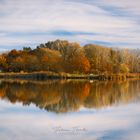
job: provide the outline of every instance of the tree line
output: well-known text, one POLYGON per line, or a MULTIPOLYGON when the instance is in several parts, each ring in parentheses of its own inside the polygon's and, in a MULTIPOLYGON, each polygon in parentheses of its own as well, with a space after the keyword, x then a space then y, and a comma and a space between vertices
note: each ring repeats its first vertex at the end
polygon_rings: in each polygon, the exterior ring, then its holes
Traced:
POLYGON ((29 47, 23 47, 23 50, 15 50, 15 49, 0 55, 0 70, 3 72, 21 72, 21 71, 25 72, 44 71, 61 72, 72 73, 85 74, 89 73, 98 74, 122 73, 139 73, 140 71, 140 50, 119 49, 106 47, 92 44, 88 44, 84 46, 81 46, 77 43, 72 43, 65 40, 58 40, 54 41, 50 41, 44 44, 41 44, 34 49, 32 49, 29 47))

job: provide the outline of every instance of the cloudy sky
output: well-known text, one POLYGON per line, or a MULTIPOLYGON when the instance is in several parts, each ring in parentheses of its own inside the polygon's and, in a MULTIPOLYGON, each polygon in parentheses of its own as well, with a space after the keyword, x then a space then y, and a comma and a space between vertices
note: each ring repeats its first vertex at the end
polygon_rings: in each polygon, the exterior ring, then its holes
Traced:
POLYGON ((7 50, 15 48, 20 50, 23 46, 27 46, 36 47, 39 43, 44 43, 50 40, 61 39, 66 39, 70 41, 76 41, 83 45, 88 43, 92 43, 104 45, 113 47, 134 48, 140 48, 140 0, 77 0, 0 0, 0 51, 7 50))

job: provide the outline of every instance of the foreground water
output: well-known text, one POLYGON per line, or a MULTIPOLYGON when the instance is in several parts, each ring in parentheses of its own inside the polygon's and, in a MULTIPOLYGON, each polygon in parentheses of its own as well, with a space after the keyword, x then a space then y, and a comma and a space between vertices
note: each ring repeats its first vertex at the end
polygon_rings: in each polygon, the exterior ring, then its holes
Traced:
POLYGON ((26 81, 0 80, 0 139, 3 140, 139 140, 140 138, 140 80, 122 81, 111 81, 107 82, 91 81, 34 81, 26 81))

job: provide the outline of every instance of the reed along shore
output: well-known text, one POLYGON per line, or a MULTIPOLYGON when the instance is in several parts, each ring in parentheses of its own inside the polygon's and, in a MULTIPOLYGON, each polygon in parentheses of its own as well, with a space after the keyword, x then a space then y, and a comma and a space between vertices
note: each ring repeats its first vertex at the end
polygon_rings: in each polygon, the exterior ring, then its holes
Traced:
POLYGON ((35 72, 29 73, 23 72, 25 73, 18 73, 11 72, 7 73, 0 73, 0 78, 3 79, 31 79, 40 80, 61 79, 81 79, 98 80, 125 80, 131 78, 140 78, 140 73, 136 73, 120 74, 98 74, 100 75, 94 74, 74 74, 62 73, 46 72, 35 72))

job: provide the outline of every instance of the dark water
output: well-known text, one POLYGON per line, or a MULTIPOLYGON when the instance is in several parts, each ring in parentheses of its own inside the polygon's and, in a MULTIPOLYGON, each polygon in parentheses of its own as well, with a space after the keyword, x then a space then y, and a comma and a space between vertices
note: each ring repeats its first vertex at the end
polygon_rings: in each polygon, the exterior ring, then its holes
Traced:
POLYGON ((113 140, 140 140, 140 80, 122 81, 110 81, 106 82, 92 81, 21 81, 7 80, 9 81, 0 80, 0 140, 68 140, 113 140))

